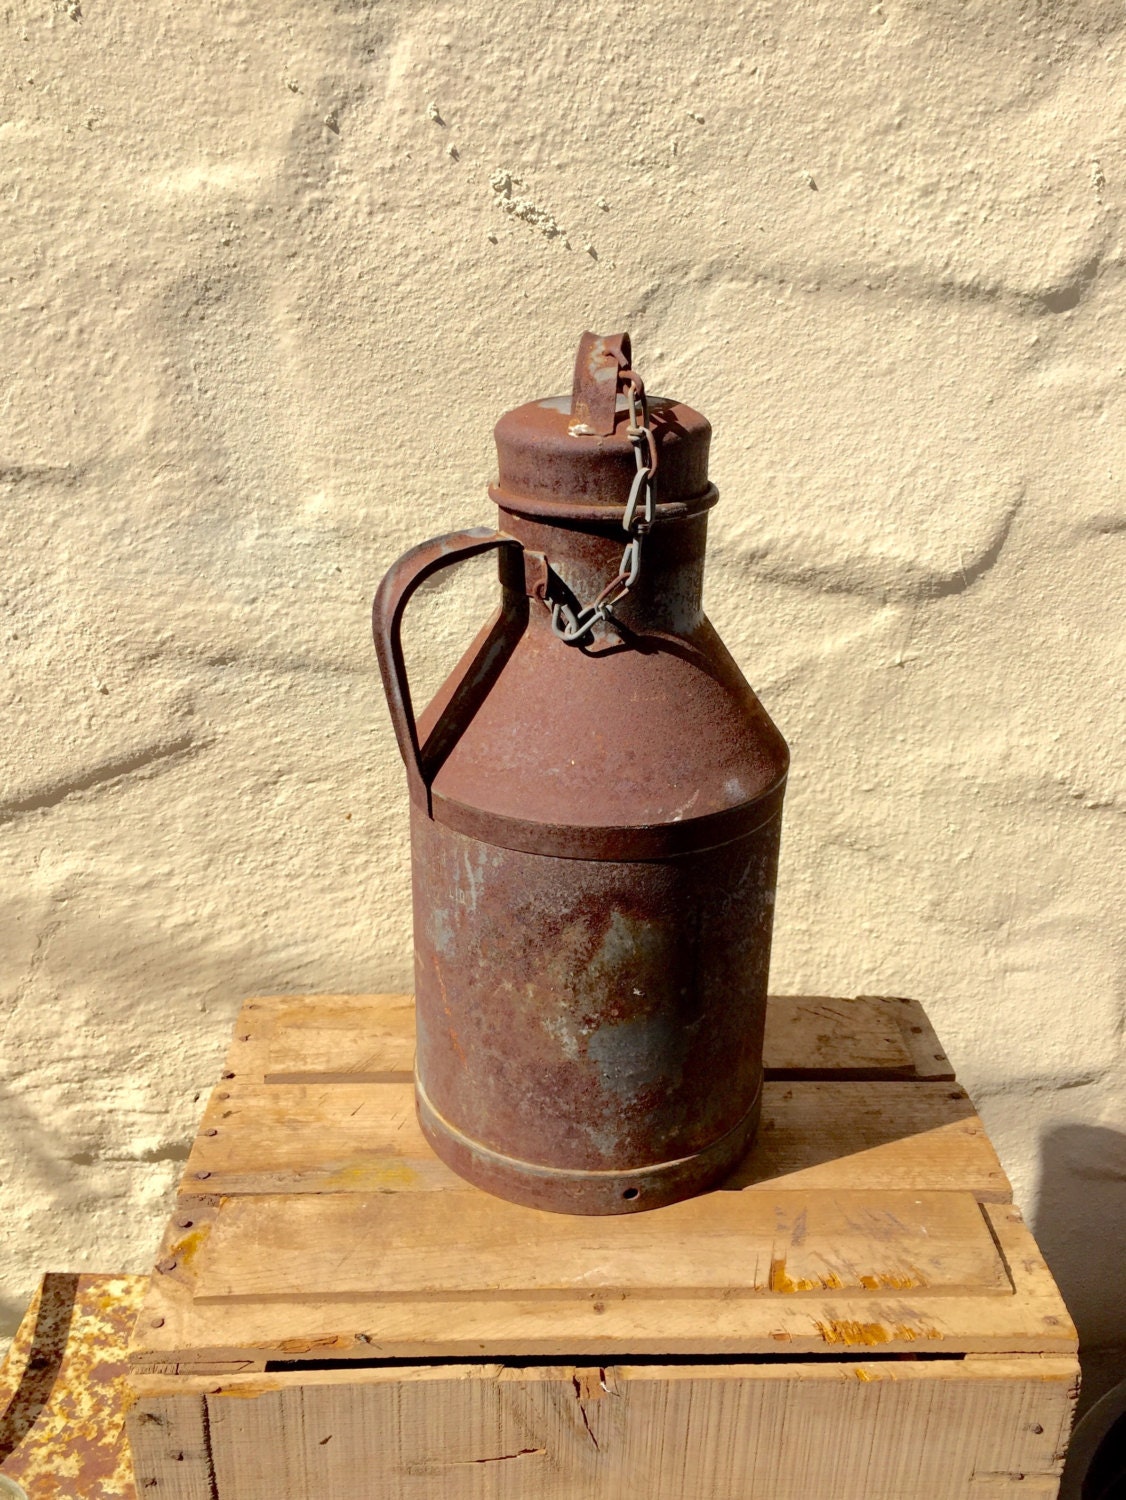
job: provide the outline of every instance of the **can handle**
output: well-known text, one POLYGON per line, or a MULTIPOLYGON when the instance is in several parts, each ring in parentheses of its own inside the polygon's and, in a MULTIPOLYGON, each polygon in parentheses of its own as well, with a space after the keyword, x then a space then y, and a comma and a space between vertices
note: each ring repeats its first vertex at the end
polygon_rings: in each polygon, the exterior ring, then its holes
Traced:
POLYGON ((519 541, 504 533, 483 526, 450 533, 427 541, 411 549, 392 565, 380 584, 373 602, 372 623, 374 642, 391 719, 400 753, 405 764, 411 798, 431 815, 430 790, 425 771, 402 648, 401 628, 406 606, 419 586, 436 572, 487 551, 507 547, 523 552, 519 541))

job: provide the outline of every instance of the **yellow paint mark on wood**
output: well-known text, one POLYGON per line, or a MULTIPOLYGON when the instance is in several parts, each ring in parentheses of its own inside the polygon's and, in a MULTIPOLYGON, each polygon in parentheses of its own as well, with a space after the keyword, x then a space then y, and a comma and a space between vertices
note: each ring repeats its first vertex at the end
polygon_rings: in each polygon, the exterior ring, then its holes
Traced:
POLYGON ((932 1327, 922 1329, 901 1323, 896 1325, 893 1331, 893 1336, 896 1340, 910 1342, 920 1338, 929 1339, 941 1339, 944 1335, 937 1329, 932 1327))
POLYGON ((184 1270, 190 1270, 196 1258, 210 1236, 212 1225, 208 1221, 193 1227, 191 1231, 173 1243, 170 1250, 170 1254, 184 1270))
POLYGON ((873 1345, 889 1342, 892 1336, 883 1325, 876 1323, 867 1323, 854 1320, 832 1320, 828 1322, 817 1321, 816 1326, 824 1341, 831 1344, 843 1343, 849 1345, 873 1345))
POLYGON ((795 1291, 794 1281, 786 1275, 784 1257, 772 1257, 770 1269, 770 1290, 775 1293, 786 1293, 795 1291))
POLYGON ((883 1289, 906 1290, 925 1288, 927 1284, 926 1280, 912 1267, 910 1272, 904 1273, 891 1272, 860 1275, 859 1280, 866 1290, 875 1291, 883 1289))
POLYGON ((785 1257, 775 1256, 771 1260, 769 1285, 771 1292, 780 1294, 826 1290, 839 1290, 843 1288, 843 1283, 838 1275, 831 1271, 824 1275, 814 1278, 792 1278, 787 1274, 785 1257))
POLYGON ((373 1161, 361 1161, 348 1163, 325 1175, 322 1191, 345 1191, 359 1189, 376 1192, 412 1189, 418 1186, 419 1179, 418 1174, 406 1161, 389 1158, 380 1158, 373 1161))

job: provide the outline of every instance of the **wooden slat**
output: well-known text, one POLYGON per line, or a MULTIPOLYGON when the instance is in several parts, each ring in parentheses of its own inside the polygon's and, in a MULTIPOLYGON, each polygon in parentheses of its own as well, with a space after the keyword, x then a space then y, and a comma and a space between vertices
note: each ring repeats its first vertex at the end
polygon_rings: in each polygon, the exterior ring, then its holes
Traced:
POLYGON ((914 1060, 900 1024, 898 1002, 888 1004, 879 998, 849 999, 822 997, 771 996, 768 1007, 763 1061, 772 1076, 804 1078, 831 1075, 836 1078, 913 1077, 914 1060))
POLYGON ((765 1083, 763 1116, 752 1150, 724 1185, 727 1189, 766 1186, 815 1192, 833 1189, 967 1191, 983 1201, 1009 1202, 1012 1190, 982 1123, 964 1092, 946 1083, 845 1083, 796 1081, 765 1083))
MULTIPOLYGON (((410 1074, 413 1064, 413 1003, 410 995, 260 997, 245 1003, 228 1059, 228 1069, 246 1082, 384 1081, 410 1074)), ((863 996, 852 1000, 823 997, 773 996, 768 1006, 764 1059, 768 1077, 793 1078, 940 1080, 954 1077, 948 1061, 918 1002, 904 998, 863 996)))
MULTIPOLYGON (((945 1084, 892 1083, 880 1084, 797 1082, 767 1082, 763 1118, 753 1150, 725 1185, 730 1188, 769 1184, 788 1188, 965 1190, 985 1201, 1007 1201, 1010 1188, 981 1123, 964 1093, 945 1084)), ((213 1095, 185 1170, 187 1183, 206 1181, 210 1192, 233 1193, 424 1191, 473 1191, 434 1156, 418 1128, 411 1084, 242 1084, 234 1079, 213 1095)))
POLYGON ((856 1001, 863 1003, 875 1000, 884 1005, 895 1015, 906 1045, 911 1055, 915 1076, 921 1080, 953 1080, 955 1076, 951 1063, 927 1015, 918 1001, 904 997, 883 997, 859 996, 856 1001))
POLYGON ((127 1419, 127 1428, 140 1496, 153 1494, 163 1500, 219 1500, 215 1486, 205 1397, 202 1391, 179 1388, 172 1400, 134 1401, 127 1419))
POLYGON ((762 1193, 711 1193, 644 1214, 590 1218, 542 1213, 478 1193, 234 1197, 222 1201, 207 1243, 195 1266, 194 1298, 369 1295, 374 1299, 544 1294, 604 1292, 632 1296, 690 1292, 736 1297, 757 1293, 909 1291, 932 1297, 961 1290, 1007 1296, 1012 1288, 976 1201, 966 1193, 762 1193))
POLYGON ((414 1064, 415 1036, 413 996, 376 997, 359 1007, 345 998, 318 1001, 313 1008, 283 1009, 274 1019, 264 1080, 269 1083, 340 1080, 344 1081, 385 1082, 411 1078, 414 1064))
POLYGON ((170 1227, 161 1250, 162 1265, 187 1241, 186 1266, 154 1275, 135 1341, 138 1368, 252 1359, 353 1358, 559 1357, 610 1359, 624 1355, 745 1355, 781 1352, 835 1354, 866 1346, 888 1352, 1019 1352, 1069 1354, 1076 1348, 1076 1333, 1031 1235, 1012 1205, 980 1205, 1013 1283, 1013 1295, 931 1295, 920 1291, 723 1296, 623 1297, 592 1288, 588 1295, 410 1300, 373 1302, 369 1295, 199 1302, 192 1297, 193 1270, 207 1248, 208 1218, 221 1200, 183 1199, 177 1218, 201 1222, 188 1230, 170 1227))
POLYGON ((1064 1441, 1074 1403, 1075 1362, 1028 1357, 967 1362, 661 1366, 548 1367, 518 1370, 479 1366, 265 1375, 215 1381, 140 1378, 137 1406, 162 1423, 179 1401, 204 1403, 216 1492, 221 1500, 278 1500, 278 1496, 346 1500, 560 1500, 617 1500, 624 1495, 666 1500, 736 1497, 740 1500, 963 1500, 972 1495, 1047 1499, 1055 1493, 1064 1441))

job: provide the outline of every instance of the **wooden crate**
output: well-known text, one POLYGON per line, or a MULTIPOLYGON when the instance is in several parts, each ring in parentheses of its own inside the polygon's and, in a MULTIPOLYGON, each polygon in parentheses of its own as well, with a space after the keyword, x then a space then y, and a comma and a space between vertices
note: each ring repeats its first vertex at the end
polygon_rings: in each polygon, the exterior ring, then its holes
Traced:
POLYGON ((1055 1495, 1077 1387, 1076 1334, 985 1133, 919 1006, 905 999, 774 998, 768 1016, 764 1116, 755 1148, 723 1189, 653 1212, 614 1218, 570 1218, 509 1205, 466 1185, 431 1154, 415 1122, 412 1094, 413 1014, 410 996, 253 999, 242 1010, 225 1072, 208 1105, 134 1336, 131 1436, 140 1493, 183 1500, 773 1500, 972 1500, 1055 1495))

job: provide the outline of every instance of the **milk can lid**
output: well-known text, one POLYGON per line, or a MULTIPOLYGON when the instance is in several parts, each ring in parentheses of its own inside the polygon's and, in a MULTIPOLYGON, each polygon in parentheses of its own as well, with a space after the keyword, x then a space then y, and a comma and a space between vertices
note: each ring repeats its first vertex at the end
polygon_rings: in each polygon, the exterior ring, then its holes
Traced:
MULTIPOLYGON (((627 390, 632 373, 630 336, 585 333, 579 346, 572 393, 529 402, 503 414, 494 429, 500 474, 488 493, 503 510, 545 518, 620 521, 636 471, 635 448, 629 437, 630 407, 627 390)), ((657 516, 670 518, 707 509, 718 498, 706 475, 711 427, 704 415, 675 400, 651 395, 647 399, 649 420, 658 452, 657 516)))

